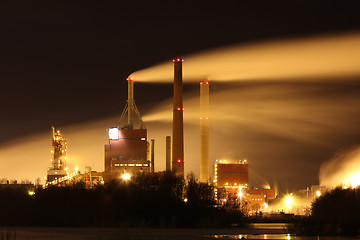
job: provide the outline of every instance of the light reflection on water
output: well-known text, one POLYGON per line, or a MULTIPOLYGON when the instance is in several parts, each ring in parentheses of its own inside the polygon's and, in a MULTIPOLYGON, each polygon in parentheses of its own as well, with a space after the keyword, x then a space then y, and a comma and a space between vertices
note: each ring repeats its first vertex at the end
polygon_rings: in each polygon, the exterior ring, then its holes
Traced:
POLYGON ((237 235, 218 235, 208 236, 209 238, 218 239, 249 239, 247 240, 254 239, 259 239, 280 240, 360 240, 360 236, 355 237, 335 236, 299 236, 288 234, 241 234, 237 235))
POLYGON ((295 235, 285 234, 243 234, 245 235, 240 234, 238 235, 213 235, 212 237, 216 238, 225 239, 225 238, 228 239, 269 239, 273 240, 275 239, 284 240, 299 239, 303 239, 301 238, 296 238, 296 236, 295 235))
POLYGON ((262 239, 273 240, 277 239, 282 240, 360 240, 360 236, 356 237, 334 237, 300 236, 282 233, 269 233, 272 231, 259 232, 259 228, 254 232, 248 232, 252 229, 166 229, 148 229, 144 228, 136 229, 102 228, 38 228, 34 227, 27 228, 23 227, 17 228, 0 228, 0 240, 76 240, 119 240, 117 239, 127 240, 198 240, 249 239, 262 239))

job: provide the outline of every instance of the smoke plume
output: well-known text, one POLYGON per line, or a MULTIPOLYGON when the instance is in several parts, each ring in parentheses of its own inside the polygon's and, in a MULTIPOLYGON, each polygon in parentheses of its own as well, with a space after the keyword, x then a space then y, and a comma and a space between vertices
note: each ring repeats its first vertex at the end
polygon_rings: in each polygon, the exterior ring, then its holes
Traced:
MULTIPOLYGON (((183 57, 185 60, 183 69, 184 81, 198 81, 206 79, 213 80, 229 81, 279 79, 286 80, 294 78, 334 77, 360 75, 360 70, 359 66, 360 60, 360 33, 354 33, 350 34, 345 34, 289 40, 280 40, 268 42, 263 42, 230 46, 183 57)), ((170 61, 145 69, 135 72, 131 76, 140 81, 153 82, 171 82, 173 74, 173 64, 170 61)))

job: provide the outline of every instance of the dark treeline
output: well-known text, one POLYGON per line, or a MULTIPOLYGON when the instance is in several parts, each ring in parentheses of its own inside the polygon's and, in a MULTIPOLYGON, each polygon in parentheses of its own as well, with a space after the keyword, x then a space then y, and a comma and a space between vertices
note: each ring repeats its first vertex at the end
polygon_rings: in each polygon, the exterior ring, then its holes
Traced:
POLYGON ((187 181, 169 172, 164 173, 145 175, 129 181, 116 180, 103 186, 98 186, 92 189, 86 189, 82 183, 77 183, 72 186, 60 187, 50 187, 46 189, 38 188, 32 196, 28 194, 28 190, 24 187, 16 187, 4 185, 0 186, 0 226, 42 226, 101 227, 202 227, 227 227, 234 223, 244 225, 244 217, 239 211, 216 208, 213 195, 213 189, 211 185, 199 183, 192 177, 187 181), (185 197, 188 201, 184 202, 185 197))
POLYGON ((312 205, 312 214, 309 218, 305 218, 299 223, 294 225, 294 231, 299 234, 316 235, 360 235, 360 188, 350 189, 337 188, 316 199, 312 205))

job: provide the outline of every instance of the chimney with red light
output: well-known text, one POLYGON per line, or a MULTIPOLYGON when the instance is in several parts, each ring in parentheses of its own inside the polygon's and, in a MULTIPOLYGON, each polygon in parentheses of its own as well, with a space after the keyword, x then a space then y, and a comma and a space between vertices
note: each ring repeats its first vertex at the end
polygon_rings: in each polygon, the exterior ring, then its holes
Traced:
POLYGON ((173 140, 172 163, 172 169, 176 174, 180 176, 184 176, 184 153, 183 120, 183 108, 182 91, 183 93, 182 84, 182 65, 183 59, 179 58, 173 60, 174 64, 174 90, 173 113, 173 140))

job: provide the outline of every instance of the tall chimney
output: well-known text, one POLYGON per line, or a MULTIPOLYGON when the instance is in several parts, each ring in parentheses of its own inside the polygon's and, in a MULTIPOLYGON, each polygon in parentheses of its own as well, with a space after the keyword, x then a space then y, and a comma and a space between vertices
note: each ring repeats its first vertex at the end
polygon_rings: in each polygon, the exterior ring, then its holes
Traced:
POLYGON ((200 82, 200 182, 208 182, 209 178, 209 113, 208 115, 209 109, 209 82, 207 81, 204 81, 200 82))
POLYGON ((171 136, 166 136, 166 171, 171 171, 171 136))
POLYGON ((128 98, 127 102, 128 110, 128 129, 133 129, 133 124, 134 106, 134 83, 133 78, 127 78, 128 82, 128 98))
POLYGON ((183 112, 182 87, 182 65, 183 59, 179 58, 173 60, 174 64, 174 91, 173 114, 173 140, 172 163, 172 169, 176 174, 180 176, 184 176, 184 154, 183 131, 183 112))
POLYGON ((154 150, 155 140, 153 139, 151 139, 151 172, 155 172, 154 169, 155 171, 154 164, 154 150))

